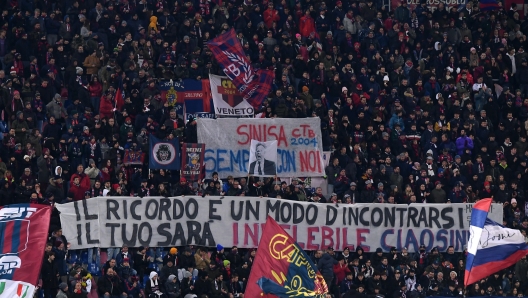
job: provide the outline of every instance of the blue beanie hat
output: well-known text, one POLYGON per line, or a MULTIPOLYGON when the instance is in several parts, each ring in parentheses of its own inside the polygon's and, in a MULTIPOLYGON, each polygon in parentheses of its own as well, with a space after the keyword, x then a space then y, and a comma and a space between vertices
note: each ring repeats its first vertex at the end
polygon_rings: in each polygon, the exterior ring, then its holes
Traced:
POLYGON ((221 245, 219 244, 218 243, 216 247, 218 252, 219 251, 220 251, 224 249, 225 248, 221 245))

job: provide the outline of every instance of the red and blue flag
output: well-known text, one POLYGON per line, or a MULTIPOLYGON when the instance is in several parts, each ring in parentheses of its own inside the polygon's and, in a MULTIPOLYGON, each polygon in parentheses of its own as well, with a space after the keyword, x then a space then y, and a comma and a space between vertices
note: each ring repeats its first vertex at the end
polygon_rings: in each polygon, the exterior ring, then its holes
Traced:
POLYGON ((40 270, 44 256, 44 249, 46 244, 51 213, 51 208, 48 206, 33 204, 19 204, 5 206, 0 209, 0 297, 33 297, 35 286, 38 281, 40 270))
POLYGON ((494 10, 502 8, 501 7, 497 2, 496 0, 480 0, 479 3, 479 7, 481 11, 487 11, 494 10))
POLYGON ((524 256, 528 254, 528 244, 526 244, 525 239, 520 230, 512 229, 507 228, 493 221, 487 217, 493 199, 489 198, 477 202, 473 207, 470 225, 470 237, 468 243, 468 251, 464 281, 465 287, 479 281, 494 273, 511 266, 517 262, 524 256))
POLYGON ((234 29, 231 30, 217 37, 208 43, 208 45, 217 60, 222 67, 225 74, 230 78, 244 98, 252 106, 259 109, 262 103, 270 92, 272 88, 272 83, 274 74, 273 71, 266 69, 255 69, 245 55, 241 45, 237 37, 234 29))
POLYGON ((297 297, 324 298, 328 292, 328 287, 325 281, 315 265, 307 254, 283 228, 272 218, 268 216, 264 230, 258 246, 257 252, 248 281, 245 297, 252 298, 262 297, 265 298, 278 297, 282 298, 297 297))

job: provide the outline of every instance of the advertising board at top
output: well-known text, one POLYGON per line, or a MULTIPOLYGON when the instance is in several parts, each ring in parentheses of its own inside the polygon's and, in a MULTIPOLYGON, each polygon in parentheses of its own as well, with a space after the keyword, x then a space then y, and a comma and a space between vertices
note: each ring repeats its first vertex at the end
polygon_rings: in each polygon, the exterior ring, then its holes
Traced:
MULTIPOLYGON (((440 3, 444 3, 445 9, 449 10, 452 6, 453 7, 457 8, 465 6, 467 0, 427 0, 427 6, 431 12, 437 9, 440 3)), ((395 0, 391 1, 391 10, 394 10, 393 11, 398 7, 400 3, 403 3, 403 1, 406 1, 408 5, 408 8, 412 11, 416 9, 420 4, 422 0, 406 0, 400 1, 398 0, 394 1, 395 0)))

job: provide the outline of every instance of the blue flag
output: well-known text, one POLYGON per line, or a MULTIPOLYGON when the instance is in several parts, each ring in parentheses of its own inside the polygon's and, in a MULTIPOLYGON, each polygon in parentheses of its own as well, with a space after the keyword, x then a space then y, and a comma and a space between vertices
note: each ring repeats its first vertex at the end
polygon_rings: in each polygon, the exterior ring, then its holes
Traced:
POLYGON ((179 170, 180 170, 179 141, 177 137, 172 140, 161 140, 151 135, 149 141, 150 145, 149 168, 152 169, 179 170))

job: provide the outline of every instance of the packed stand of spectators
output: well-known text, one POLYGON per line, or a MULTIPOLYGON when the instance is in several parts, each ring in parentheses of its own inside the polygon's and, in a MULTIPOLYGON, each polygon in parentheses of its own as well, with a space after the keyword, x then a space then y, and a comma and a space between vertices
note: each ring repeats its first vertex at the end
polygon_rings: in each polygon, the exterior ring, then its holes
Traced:
MULTIPOLYGON (((3 120, 0 124, 0 205, 29 202, 51 205, 102 196, 252 195, 325 203, 462 203, 489 197, 504 205, 504 225, 526 231, 528 223, 525 213, 528 153, 528 55, 525 51, 528 26, 515 6, 480 12, 477 0, 458 7, 429 7, 424 0, 411 10, 405 0, 392 11, 380 1, 275 1, 141 0, 101 1, 11 0, 0 2, 0 106, 3 120), (275 70, 274 90, 258 111, 269 117, 319 117, 324 151, 334 151, 325 175, 329 186, 312 191, 304 186, 302 179, 277 183, 275 179, 235 178, 187 181, 176 171, 149 171, 146 166, 123 166, 123 150, 130 148, 148 152, 149 135, 162 139, 178 137, 181 142, 197 143, 196 120, 184 121, 162 96, 157 84, 159 80, 200 79, 223 72, 207 47, 207 41, 234 27, 246 54, 255 67, 275 70), (124 91, 124 104, 116 101, 116 90, 124 91)), ((46 297, 83 296, 89 283, 100 295, 118 297, 124 293, 133 297, 160 292, 169 297, 190 293, 220 297, 241 293, 235 282, 247 280, 254 252, 228 254, 231 266, 216 254, 211 263, 204 261, 208 253, 181 247, 173 266, 181 270, 157 277, 149 267, 163 257, 164 249, 134 249, 130 256, 119 260, 120 249, 109 249, 110 259, 97 283, 90 283, 84 268, 67 264, 72 258, 55 212, 44 264, 43 287, 46 297)), ((407 259, 404 251, 388 255, 386 262, 378 252, 370 258, 352 254, 315 253, 322 271, 335 293, 361 297, 377 294, 396 297, 407 295, 458 295, 464 257, 447 259, 448 253, 423 252, 407 259)), ((469 295, 498 294, 521 295, 526 292, 528 262, 524 259, 511 271, 502 272, 467 290, 469 295)), ((89 265, 99 266, 100 251, 88 250, 89 265)))

